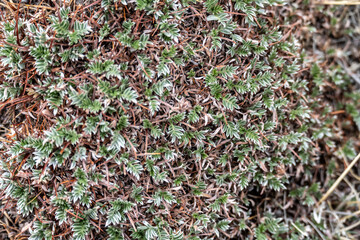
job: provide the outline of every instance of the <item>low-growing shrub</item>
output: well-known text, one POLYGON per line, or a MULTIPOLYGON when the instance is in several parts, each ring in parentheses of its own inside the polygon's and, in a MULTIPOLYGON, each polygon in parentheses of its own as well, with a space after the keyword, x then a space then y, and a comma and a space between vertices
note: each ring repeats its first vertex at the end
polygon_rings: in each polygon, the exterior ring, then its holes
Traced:
MULTIPOLYGON (((22 216, 27 223, 22 232, 29 231, 29 239, 226 239, 252 235, 259 239, 302 236, 301 226, 296 221, 290 225, 269 210, 258 211, 265 199, 264 194, 271 196, 286 188, 294 174, 310 173, 319 156, 317 140, 332 136, 325 127, 314 130, 313 125, 322 125, 316 121, 312 109, 316 96, 308 95, 310 78, 318 88, 324 76, 317 64, 312 67, 309 79, 304 78, 304 59, 299 55, 300 45, 290 34, 301 22, 275 16, 280 0, 267 0, 205 1, 104 0, 96 1, 61 1, 54 1, 43 7, 36 5, 12 5, 1 21, 2 44, 0 48, 2 71, 0 90, 1 110, 3 114, 13 116, 11 121, 2 121, 9 132, 2 137, 1 150, 1 206, 11 216, 22 216)), ((315 184, 290 193, 306 205, 313 205, 319 187, 315 184)))

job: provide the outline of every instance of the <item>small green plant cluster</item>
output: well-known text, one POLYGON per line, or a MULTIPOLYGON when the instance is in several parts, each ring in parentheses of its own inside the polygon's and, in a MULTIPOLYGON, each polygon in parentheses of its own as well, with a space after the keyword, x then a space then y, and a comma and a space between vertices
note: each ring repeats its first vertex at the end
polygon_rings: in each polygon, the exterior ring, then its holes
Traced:
MULTIPOLYGON (((262 213, 256 212, 257 196, 279 192, 290 187, 289 180, 294 167, 302 166, 308 174, 320 155, 315 141, 331 137, 330 129, 314 121, 316 94, 309 95, 309 83, 299 72, 304 66, 304 60, 299 55, 299 43, 274 21, 269 20, 268 11, 283 3, 279 0, 236 0, 232 1, 158 0, 104 0, 78 6, 57 0, 56 7, 28 14, 19 10, 18 19, 2 19, 0 56, 3 74, 0 80, 0 100, 6 103, 20 102, 22 109, 18 116, 23 121, 10 127, 16 132, 16 137, 9 137, 0 143, 1 155, 1 207, 12 214, 22 216, 31 222, 28 235, 31 240, 54 239, 193 239, 229 239, 247 235, 260 239, 302 239, 301 223, 285 222, 266 208, 262 213)), ((291 192, 291 196, 307 205, 313 205, 319 190, 317 183, 291 192)), ((322 72, 315 64, 311 71, 312 83, 321 91, 322 72)), ((349 106, 347 110, 359 125, 360 114, 349 106)))

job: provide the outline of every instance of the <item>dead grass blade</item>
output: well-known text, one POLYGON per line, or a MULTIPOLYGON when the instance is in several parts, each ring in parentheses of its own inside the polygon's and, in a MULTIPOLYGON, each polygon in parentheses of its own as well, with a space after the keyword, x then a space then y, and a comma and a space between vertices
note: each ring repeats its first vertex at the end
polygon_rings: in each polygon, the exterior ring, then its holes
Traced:
POLYGON ((353 166, 357 163, 360 158, 360 152, 350 164, 338 178, 335 182, 325 194, 326 195, 323 195, 321 199, 318 201, 317 206, 319 206, 322 202, 328 198, 330 194, 334 191, 339 184, 350 171, 353 166))

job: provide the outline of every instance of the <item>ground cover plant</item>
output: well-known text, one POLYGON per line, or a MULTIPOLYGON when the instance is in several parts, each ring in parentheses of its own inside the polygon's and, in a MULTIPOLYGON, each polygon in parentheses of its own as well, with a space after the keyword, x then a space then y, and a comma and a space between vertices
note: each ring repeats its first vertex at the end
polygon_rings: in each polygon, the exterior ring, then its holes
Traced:
MULTIPOLYGON (((301 14, 306 19, 307 25, 305 32, 304 44, 308 57, 320 64, 321 73, 325 76, 319 90, 313 92, 320 97, 319 102, 326 103, 327 107, 322 110, 318 108, 317 112, 323 112, 322 121, 326 121, 331 130, 331 138, 326 138, 323 150, 322 165, 319 169, 317 177, 325 188, 329 188, 344 171, 359 152, 359 91, 359 54, 357 50, 359 45, 360 30, 357 26, 360 18, 360 6, 329 6, 319 5, 313 6, 294 7, 299 10, 297 14, 301 14), (328 144, 329 139, 333 142, 328 144)), ((312 215, 315 222, 321 222, 321 226, 317 230, 322 236, 318 234, 320 238, 335 239, 358 239, 360 233, 358 217, 359 207, 357 203, 359 196, 359 166, 357 165, 346 176, 338 187, 320 207, 314 209, 312 215)))
POLYGON ((328 68, 324 59, 315 59, 302 50, 303 27, 307 20, 298 12, 291 10, 298 7, 296 2, 289 4, 280 0, 181 1, 134 0, 60 1, 28 1, 2 4, 0 57, 1 61, 0 92, 0 119, 2 124, 0 150, 1 172, 0 183, 1 209, 5 220, 1 221, 4 239, 191 239, 320 239, 327 234, 325 221, 304 218, 332 181, 322 182, 327 171, 333 174, 336 158, 330 158, 340 145, 343 153, 351 161, 357 149, 354 139, 360 126, 359 95, 353 91, 348 73, 334 66, 328 68), (343 142, 344 129, 353 134, 343 142))

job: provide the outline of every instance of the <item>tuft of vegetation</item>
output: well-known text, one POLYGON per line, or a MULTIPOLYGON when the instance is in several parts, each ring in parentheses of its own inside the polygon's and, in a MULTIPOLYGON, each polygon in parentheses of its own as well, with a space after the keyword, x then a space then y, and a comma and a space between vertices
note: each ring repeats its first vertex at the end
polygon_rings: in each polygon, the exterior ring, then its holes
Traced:
MULTIPOLYGON (((335 151, 338 130, 332 128, 337 120, 335 110, 344 107, 354 132, 358 132, 360 125, 359 105, 333 106, 319 103, 320 96, 331 86, 339 85, 346 90, 350 82, 345 73, 335 68, 326 73, 320 63, 309 62, 301 50, 301 43, 290 34, 302 28, 301 16, 275 17, 286 3, 281 0, 208 0, 204 1, 186 0, 132 0, 62 1, 31 1, 35 4, 7 4, 0 22, 1 46, 0 111, 12 119, 0 117, 6 131, 1 135, 0 152, 0 206, 14 226, 20 217, 26 223, 16 234, 33 240, 52 239, 175 239, 240 239, 246 236, 258 239, 301 239, 309 235, 308 222, 303 223, 298 214, 290 210, 287 218, 282 215, 293 202, 312 208, 321 194, 323 184, 314 178, 314 170, 320 165, 324 150, 335 151)), ((354 146, 350 141, 345 155, 350 157, 354 146)), ((349 93, 348 99, 360 100, 359 93, 349 93)), ((317 228, 325 227, 318 221, 317 228)))

